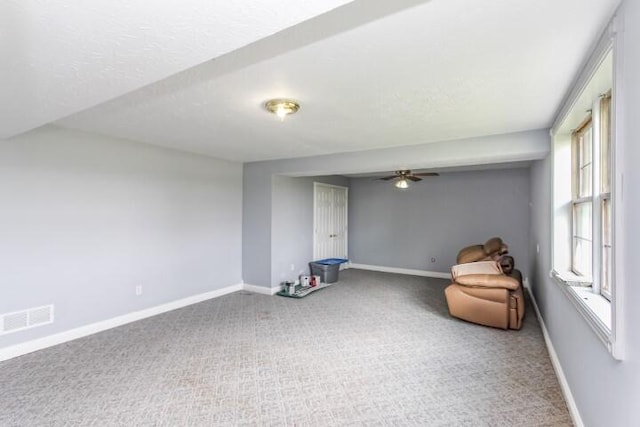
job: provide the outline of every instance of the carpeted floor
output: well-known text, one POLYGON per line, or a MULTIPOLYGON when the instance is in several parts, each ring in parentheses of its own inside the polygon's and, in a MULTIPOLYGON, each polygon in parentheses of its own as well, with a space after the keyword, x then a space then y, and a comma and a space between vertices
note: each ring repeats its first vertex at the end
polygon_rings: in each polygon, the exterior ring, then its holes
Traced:
POLYGON ((112 426, 237 426, 569 426, 571 421, 548 356, 538 322, 530 305, 521 331, 505 331, 473 325, 449 317, 443 294, 446 280, 353 270, 340 271, 340 282, 300 300, 239 292, 0 363, 0 426, 54 426, 69 425, 112 426))

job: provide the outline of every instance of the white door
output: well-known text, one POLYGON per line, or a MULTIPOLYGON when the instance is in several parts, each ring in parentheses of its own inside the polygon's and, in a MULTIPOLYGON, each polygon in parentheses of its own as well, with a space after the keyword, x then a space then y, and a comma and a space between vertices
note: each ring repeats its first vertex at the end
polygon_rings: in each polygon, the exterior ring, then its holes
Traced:
POLYGON ((347 246, 348 188, 344 187, 318 183, 314 183, 314 260, 329 258, 342 258, 347 259, 347 246))

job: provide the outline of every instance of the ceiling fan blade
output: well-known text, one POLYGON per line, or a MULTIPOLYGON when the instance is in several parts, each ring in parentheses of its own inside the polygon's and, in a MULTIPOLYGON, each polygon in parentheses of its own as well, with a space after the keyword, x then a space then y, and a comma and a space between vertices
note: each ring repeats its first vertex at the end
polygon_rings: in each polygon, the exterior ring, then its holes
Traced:
POLYGON ((417 182, 422 180, 422 179, 414 175, 409 175, 405 178, 408 179, 414 182, 417 182))
POLYGON ((398 177, 398 175, 393 175, 389 176, 378 178, 378 180, 383 180, 387 181, 398 177))
POLYGON ((426 172, 424 173, 420 173, 412 174, 415 176, 439 176, 439 174, 434 172, 426 172))

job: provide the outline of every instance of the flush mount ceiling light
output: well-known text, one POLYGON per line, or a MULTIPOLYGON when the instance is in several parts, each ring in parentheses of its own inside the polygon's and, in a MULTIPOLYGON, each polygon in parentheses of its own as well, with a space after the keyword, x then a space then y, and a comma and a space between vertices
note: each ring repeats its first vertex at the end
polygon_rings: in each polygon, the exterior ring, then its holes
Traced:
POLYGON ((264 106, 268 111, 275 114, 283 121, 285 116, 296 113, 299 110, 300 106, 297 102, 289 99, 273 99, 266 102, 264 106))

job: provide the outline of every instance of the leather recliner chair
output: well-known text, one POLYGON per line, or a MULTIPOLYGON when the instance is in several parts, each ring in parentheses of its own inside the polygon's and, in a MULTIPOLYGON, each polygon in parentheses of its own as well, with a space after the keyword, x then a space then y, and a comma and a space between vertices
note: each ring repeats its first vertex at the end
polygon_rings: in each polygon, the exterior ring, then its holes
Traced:
POLYGON ((508 249, 500 238, 491 238, 483 245, 477 245, 466 247, 459 252, 457 259, 458 264, 451 268, 453 283, 445 289, 445 295, 451 316, 475 323, 503 329, 521 329, 524 313, 524 300, 522 286, 522 274, 514 268, 513 258, 507 255, 508 249))

